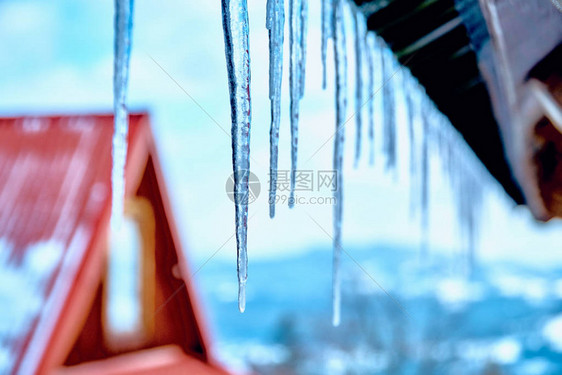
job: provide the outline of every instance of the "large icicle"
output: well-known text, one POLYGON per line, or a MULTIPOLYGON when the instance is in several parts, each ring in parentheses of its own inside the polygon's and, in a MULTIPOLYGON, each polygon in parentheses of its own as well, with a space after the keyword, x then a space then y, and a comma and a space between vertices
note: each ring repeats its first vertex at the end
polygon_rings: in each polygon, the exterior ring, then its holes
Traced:
POLYGON ((333 10, 333 0, 321 0, 321 24, 321 49, 322 71, 322 88, 326 90, 327 82, 327 67, 326 63, 327 59, 327 48, 328 40, 332 35, 332 24, 333 18, 332 14, 333 10))
POLYGON ((114 100, 114 131, 112 143, 112 155, 113 159, 112 174, 112 205, 111 224, 112 230, 117 231, 121 229, 123 218, 125 187, 125 175, 124 175, 127 153, 127 140, 129 123, 128 112, 126 104, 129 70, 129 65, 131 46, 132 23, 133 13, 133 0, 115 0, 115 14, 114 27, 115 31, 114 48, 114 73, 113 78, 114 100))
POLYGON ((334 19, 333 24, 334 48, 336 79, 336 132, 334 144, 334 148, 333 167, 336 173, 336 188, 334 193, 335 201, 334 210, 333 263, 333 317, 332 322, 334 326, 340 325, 341 299, 341 278, 340 267, 342 247, 341 238, 343 207, 343 177, 342 173, 343 161, 344 130, 347 102, 347 64, 345 30, 343 16, 343 6, 344 0, 335 0, 333 15, 334 19))
POLYGON ((250 163, 250 131, 251 115, 250 82, 249 29, 247 6, 247 0, 222 0, 222 11, 226 59, 227 65, 231 107, 233 162, 235 208, 236 214, 237 262, 239 289, 239 309, 242 313, 245 309, 245 289, 247 278, 247 229, 248 207, 248 186, 250 163))
POLYGON ((299 103, 301 96, 301 90, 300 85, 301 81, 300 76, 302 72, 301 67, 300 59, 302 52, 301 35, 301 20, 302 0, 289 0, 289 31, 290 53, 290 112, 291 134, 291 164, 290 187, 290 197, 288 203, 289 207, 294 207, 294 192, 296 181, 297 156, 298 144, 299 103))
POLYGON ((267 5, 267 24, 266 26, 269 31, 269 95, 271 103, 270 151, 270 183, 269 202, 270 216, 272 219, 275 215, 276 192, 278 169, 278 155, 279 133, 281 109, 281 89, 283 65, 284 22, 284 0, 268 0, 267 5))
POLYGON ((374 144, 374 108, 375 86, 374 70, 375 70, 374 64, 373 53, 375 38, 374 33, 369 32, 365 34, 366 53, 368 66, 368 96, 369 130, 368 132, 370 149, 369 154, 369 162, 371 165, 374 164, 374 157, 375 153, 374 144))
POLYGON ((394 87, 392 79, 394 74, 393 70, 393 59, 391 50, 386 46, 382 45, 381 60, 383 75, 383 106, 384 128, 384 149, 387 159, 386 167, 389 169, 395 168, 396 164, 396 130, 395 107, 394 87))
POLYGON ((355 167, 357 167, 360 158, 361 150, 362 115, 363 97, 363 57, 364 53, 365 27, 365 20, 362 12, 356 7, 354 7, 353 14, 355 58, 355 108, 356 130, 355 157, 355 167))

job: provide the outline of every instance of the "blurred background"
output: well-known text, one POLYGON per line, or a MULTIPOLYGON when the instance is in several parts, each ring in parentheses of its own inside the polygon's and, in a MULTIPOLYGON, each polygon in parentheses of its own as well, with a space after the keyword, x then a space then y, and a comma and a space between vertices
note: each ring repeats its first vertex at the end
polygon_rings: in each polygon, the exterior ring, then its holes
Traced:
MULTIPOLYGON (((421 255, 422 234, 419 212, 411 210, 412 195, 407 136, 403 93, 397 88, 399 156, 397 171, 386 174, 381 146, 381 102, 376 95, 375 166, 369 166, 366 146, 359 167, 353 168, 354 121, 347 126, 344 171, 343 278, 342 323, 337 329, 331 326, 331 258, 332 207, 330 191, 308 193, 306 203, 291 209, 280 202, 275 219, 269 219, 267 199, 269 158, 268 38, 265 26, 265 1, 249 0, 252 96, 251 168, 261 183, 261 193, 249 208, 249 275, 246 313, 238 313, 234 208, 225 188, 232 170, 229 104, 220 1, 167 1, 136 1, 135 6, 129 96, 130 112, 148 110, 180 234, 213 336, 214 351, 229 369, 269 374, 553 374, 562 372, 562 227, 558 220, 538 224, 525 207, 515 205, 469 150, 465 155, 468 168, 478 171, 484 192, 473 270, 458 223, 454 195, 450 189, 437 152, 431 151, 428 252, 421 255)), ((112 112, 113 38, 114 2, 2 0, 0 8, 0 116, 112 112)), ((334 121, 334 80, 331 48, 328 55, 328 88, 321 89, 320 29, 320 0, 310 0, 306 92, 301 106, 299 154, 299 169, 317 172, 332 169, 334 121)), ((290 169, 290 136, 288 109, 288 38, 286 34, 279 164, 280 171, 290 169)), ((352 38, 348 37, 349 81, 354 77, 352 38)), ((353 111, 353 93, 350 85, 348 113, 353 111)), ((351 36, 350 11, 346 12, 346 25, 351 36)))

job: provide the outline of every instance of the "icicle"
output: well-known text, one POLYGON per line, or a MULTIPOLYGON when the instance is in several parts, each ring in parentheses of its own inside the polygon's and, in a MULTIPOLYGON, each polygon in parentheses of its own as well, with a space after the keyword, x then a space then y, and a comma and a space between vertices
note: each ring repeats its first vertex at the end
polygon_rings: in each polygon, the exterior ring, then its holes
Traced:
MULTIPOLYGON (((266 7, 266 23, 265 25, 267 30, 271 30, 273 22, 274 13, 275 1, 269 0, 267 0, 266 7)), ((271 43, 271 34, 270 36, 270 45, 271 43)), ((270 68, 271 66, 271 60, 270 62, 270 68)), ((271 54, 271 50, 270 48, 270 52, 271 54)))
POLYGON ((308 0, 290 0, 290 69, 291 131, 291 167, 290 190, 290 197, 288 203, 290 208, 294 207, 294 197, 296 181, 298 141, 298 131, 300 112, 300 101, 304 94, 306 61, 308 10, 308 0))
POLYGON ((368 67, 368 90, 369 96, 368 101, 369 123, 369 133, 370 154, 369 161, 372 166, 374 163, 374 157, 375 153, 374 148, 374 108, 375 86, 374 73, 373 48, 375 40, 375 37, 373 33, 366 33, 365 35, 366 52, 368 67))
POLYGON ((247 279, 247 228, 248 206, 248 186, 250 163, 250 134, 251 112, 250 86, 249 26, 246 0, 222 0, 222 11, 225 47, 230 95, 232 126, 232 138, 235 206, 236 215, 237 261, 239 288, 239 309, 242 313, 245 309, 245 287, 247 279))
POLYGON ((290 196, 288 204, 291 209, 294 205, 294 192, 296 181, 297 156, 298 144, 299 103, 301 96, 301 90, 300 86, 302 69, 301 64, 302 44, 300 35, 302 30, 300 24, 302 20, 301 14, 302 8, 302 0, 289 0, 289 26, 290 48, 290 99, 291 145, 291 165, 290 188, 290 196))
POLYGON ((473 273, 476 265, 475 261, 477 232, 477 226, 478 220, 477 216, 480 211, 482 202, 482 187, 479 181, 467 167, 463 166, 461 174, 458 178, 460 179, 457 189, 457 203, 459 211, 459 224, 465 237, 466 245, 468 273, 470 275, 473 273))
POLYGON ((361 11, 356 6, 353 13, 354 27, 355 62, 355 107, 356 129, 355 158, 355 167, 357 167, 360 158, 361 148, 362 116, 363 96, 363 62, 364 40, 365 31, 364 30, 365 20, 361 11))
POLYGON ((461 245, 467 254, 467 269, 469 274, 473 271, 475 264, 475 255, 477 243, 479 215, 481 208, 483 196, 481 178, 475 174, 472 165, 466 163, 463 159, 472 152, 462 140, 461 136, 457 134, 448 120, 431 102, 427 100, 428 115, 432 115, 431 120, 437 123, 438 127, 433 130, 433 135, 441 144, 440 153, 445 172, 448 176, 450 187, 454 194, 457 211, 457 219, 462 241, 461 245))
POLYGON ((281 89, 283 65, 284 22, 284 0, 268 0, 267 7, 267 24, 266 26, 269 31, 269 57, 270 61, 269 72, 269 95, 271 103, 270 151, 270 184, 269 205, 271 218, 275 217, 275 209, 278 166, 278 151, 280 118, 281 96, 281 89))
POLYGON ((308 0, 301 0, 300 21, 300 36, 299 34, 300 50, 299 62, 300 70, 299 78, 300 94, 300 100, 304 97, 306 70, 307 44, 308 17, 308 0))
POLYGON ((396 132, 395 109, 394 87, 392 79, 394 72, 392 72, 392 53, 388 47, 384 46, 381 52, 381 62, 383 74, 383 97, 384 131, 384 149, 387 159, 386 169, 393 169, 396 165, 396 132))
POLYGON ((410 78, 406 68, 402 67, 403 73, 402 77, 403 81, 403 91, 405 100, 407 116, 408 133, 409 137, 410 151, 410 174, 413 176, 415 173, 415 154, 414 149, 415 145, 414 132, 414 104, 412 96, 413 94, 413 89, 410 84, 410 78))
POLYGON ((466 198, 467 202, 467 206, 465 224, 467 228, 468 252, 468 266, 471 274, 474 270, 475 264, 475 243, 476 239, 475 228, 475 211, 474 206, 470 205, 469 202, 475 204, 476 200, 475 193, 471 177, 466 182, 466 190, 467 194, 466 198))
POLYGON ((429 214, 429 147, 428 142, 429 120, 427 111, 424 111, 423 119, 422 140, 422 150, 421 173, 421 216, 422 242, 422 252, 423 254, 427 253, 428 247, 429 214))
POLYGON ((470 257, 472 270, 476 267, 477 243, 477 239, 479 235, 479 228, 478 223, 480 222, 480 218, 483 202, 483 187, 474 176, 472 179, 472 191, 471 202, 474 202, 471 206, 471 238, 470 249, 471 253, 470 257))
POLYGON ((321 47, 322 73, 322 88, 326 90, 327 82, 327 68, 326 64, 327 56, 327 46, 328 40, 332 35, 332 24, 333 18, 332 14, 333 10, 333 0, 322 0, 321 5, 322 9, 321 10, 322 14, 321 15, 321 34, 322 32, 321 41, 321 47))
POLYGON ((125 187, 125 168, 127 153, 127 140, 129 123, 128 112, 126 104, 131 44, 133 9, 133 0, 115 0, 115 14, 114 67, 113 85, 114 93, 114 131, 112 143, 112 155, 113 159, 112 174, 112 203, 111 226, 114 231, 120 231, 123 219, 125 187))
POLYGON ((409 164, 410 182, 410 215, 413 215, 416 209, 415 199, 416 185, 415 183, 417 174, 417 160, 416 156, 417 152, 414 126, 416 106, 414 102, 413 95, 419 95, 420 93, 419 87, 412 87, 412 78, 404 66, 402 75, 403 81, 403 90, 405 101, 407 116, 408 134, 409 138, 410 156, 409 164))
POLYGON ((333 24, 334 48, 336 79, 336 133, 334 147, 334 152, 333 167, 336 174, 336 191, 334 192, 335 202, 334 208, 333 269, 333 317, 332 322, 334 326, 338 326, 340 322, 341 300, 341 285, 340 262, 342 249, 341 244, 342 217, 343 211, 342 207, 343 203, 343 178, 342 174, 343 160, 344 130, 347 102, 347 65, 345 31, 343 16, 343 0, 335 0, 333 15, 334 19, 333 24))
POLYGON ((472 265, 470 260, 470 256, 472 252, 472 238, 471 217, 470 219, 471 213, 470 204, 472 204, 470 194, 470 189, 466 172, 463 167, 462 173, 459 177, 457 197, 459 208, 459 224, 465 240, 465 249, 467 256, 467 273, 470 274, 472 265))

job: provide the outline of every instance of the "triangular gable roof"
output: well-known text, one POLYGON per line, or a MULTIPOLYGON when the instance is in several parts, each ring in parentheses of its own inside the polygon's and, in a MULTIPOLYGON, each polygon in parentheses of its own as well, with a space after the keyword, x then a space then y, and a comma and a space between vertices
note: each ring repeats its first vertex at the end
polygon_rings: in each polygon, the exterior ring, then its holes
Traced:
MULTIPOLYGON (((33 373, 39 368, 68 301, 68 297, 76 281, 100 236, 106 236, 110 207, 111 142, 113 127, 113 115, 19 117, 0 119, 0 295, 3 301, 0 311, 0 373, 33 373)), ((134 193, 140 184, 149 155, 155 168, 164 207, 180 263, 184 262, 157 162, 147 113, 130 115, 129 150, 126 173, 128 194, 134 193)), ((202 324, 200 314, 194 301, 194 292, 188 282, 187 293, 198 325, 202 324)), ((206 346, 205 330, 199 327, 202 345, 206 346)), ((187 270, 184 263, 182 268, 184 276, 187 270)))

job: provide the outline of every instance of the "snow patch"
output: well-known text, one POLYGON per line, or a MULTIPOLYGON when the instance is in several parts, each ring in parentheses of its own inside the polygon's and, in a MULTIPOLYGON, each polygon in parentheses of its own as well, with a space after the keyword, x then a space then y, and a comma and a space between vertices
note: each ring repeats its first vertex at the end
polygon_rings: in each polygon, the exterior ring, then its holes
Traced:
POLYGON ((25 255, 21 262, 14 261, 8 257, 12 252, 13 246, 9 240, 1 237, 0 242, 0 286, 0 335, 0 373, 7 373, 12 366, 19 348, 15 347, 28 331, 32 322, 36 319, 45 303, 45 287, 49 279, 60 262, 64 248, 62 243, 54 240, 41 241, 30 245, 22 251, 25 255))
POLYGON ((542 301, 548 296, 548 283, 542 278, 523 277, 512 274, 499 274, 493 276, 491 280, 491 284, 498 289, 502 295, 510 297, 521 297, 532 303, 537 303, 542 301))
POLYGON ((504 365, 512 364, 517 362, 521 354, 522 350, 521 344, 518 340, 509 337, 505 337, 497 341, 492 345, 491 352, 491 357, 498 363, 504 365))
POLYGON ((543 336, 556 351, 562 352, 562 314, 560 314, 551 319, 547 321, 543 327, 542 332, 543 336))
POLYGON ((446 278, 439 282, 436 288, 436 298, 444 305, 454 308, 460 308, 469 303, 482 299, 484 295, 483 287, 477 284, 469 282, 463 279, 457 278, 446 278))

